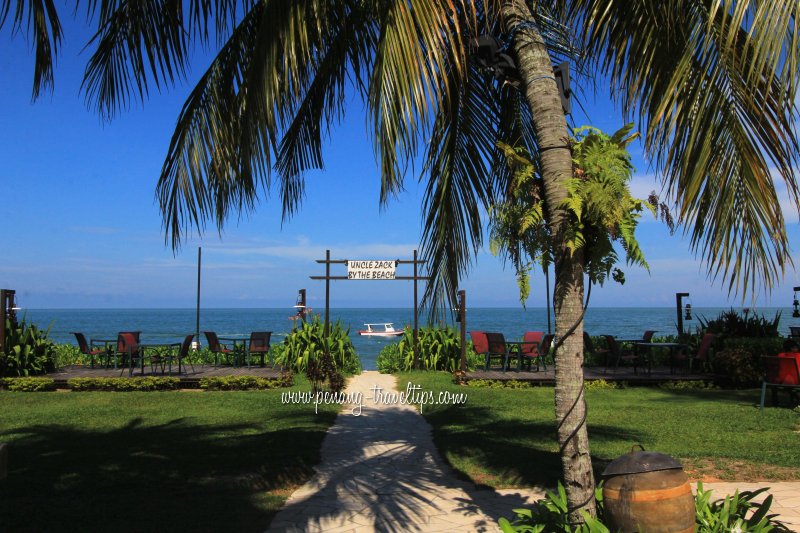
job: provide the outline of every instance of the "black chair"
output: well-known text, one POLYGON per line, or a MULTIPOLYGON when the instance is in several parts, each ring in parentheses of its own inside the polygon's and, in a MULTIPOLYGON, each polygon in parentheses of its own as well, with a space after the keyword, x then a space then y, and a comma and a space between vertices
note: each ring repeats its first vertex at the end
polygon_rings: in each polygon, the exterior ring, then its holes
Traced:
POLYGON ((250 360, 253 355, 260 356, 260 366, 265 367, 265 357, 268 353, 270 349, 270 342, 271 332, 267 331, 268 332, 252 332, 250 336, 246 357, 247 357, 247 366, 250 367, 250 360))
POLYGON ((634 374, 638 374, 638 363, 641 357, 634 350, 622 349, 616 340, 613 335, 603 335, 606 341, 607 348, 606 357, 606 363, 604 373, 607 372, 610 360, 613 358, 615 369, 619 368, 620 361, 628 361, 633 364, 634 374))

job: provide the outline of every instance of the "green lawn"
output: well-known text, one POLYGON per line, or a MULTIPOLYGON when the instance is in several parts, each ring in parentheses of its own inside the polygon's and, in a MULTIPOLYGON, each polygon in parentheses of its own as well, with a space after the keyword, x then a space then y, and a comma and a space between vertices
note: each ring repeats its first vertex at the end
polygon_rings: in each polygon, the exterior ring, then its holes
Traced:
MULTIPOLYGON (((666 453, 679 459, 693 479, 713 480, 800 479, 800 415, 788 408, 766 408, 762 415, 758 412, 759 391, 698 390, 680 391, 640 387, 621 390, 587 391, 589 435, 595 469, 599 474, 612 459, 631 450, 632 445, 641 443, 646 449, 666 453)), ((449 374, 419 372, 398 375, 398 388, 403 391, 409 381, 422 386, 424 390, 467 392, 468 398, 463 406, 425 406, 423 413, 434 429, 434 439, 442 454, 457 471, 479 483, 495 487, 553 486, 560 477, 560 462, 555 437, 553 387, 541 387, 518 389, 477 388, 454 385, 449 374)))
MULTIPOLYGON (((114 393, 108 392, 0 393, 0 441, 10 442, 8 480, 0 482, 0 530, 17 531, 263 531, 295 486, 307 480, 317 459, 325 431, 335 418, 336 406, 322 408, 316 416, 313 405, 282 405, 279 390, 243 392, 186 392, 114 393)), ((310 390, 308 383, 298 377, 296 388, 310 390)))

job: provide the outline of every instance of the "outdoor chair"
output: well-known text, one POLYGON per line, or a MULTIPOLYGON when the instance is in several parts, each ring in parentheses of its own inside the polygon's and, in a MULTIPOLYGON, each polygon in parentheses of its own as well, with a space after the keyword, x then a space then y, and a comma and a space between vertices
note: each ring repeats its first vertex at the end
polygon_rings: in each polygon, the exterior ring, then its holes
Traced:
POLYGON ((488 348, 488 341, 486 333, 482 331, 471 331, 470 336, 473 344, 473 348, 477 355, 486 357, 485 369, 488 370, 489 365, 488 348))
POLYGON ((710 353, 716 336, 711 333, 706 333, 702 338, 696 354, 691 354, 684 351, 680 352, 675 355, 675 359, 678 361, 687 360, 687 373, 691 373, 694 362, 699 361, 703 366, 704 371, 710 367, 710 353))
POLYGON ((539 350, 543 336, 543 332, 536 332, 530 331, 523 334, 523 343, 519 345, 517 371, 521 370, 524 363, 530 372, 533 361, 536 361, 537 372, 539 368, 540 359, 544 365, 543 355, 539 350))
POLYGON ((108 349, 92 349, 86 339, 85 335, 80 332, 72 332, 71 334, 75 336, 77 341, 80 352, 89 357, 90 363, 90 367, 94 369, 94 357, 98 355, 105 354, 107 357, 107 366, 110 359, 108 349))
POLYGON ((142 354, 139 348, 140 336, 140 332, 122 332, 118 333, 116 354, 120 359, 120 365, 122 368, 121 376, 124 371, 124 366, 127 364, 129 368, 129 374, 132 374, 135 367, 142 354))
POLYGON ((548 356, 554 340, 555 336, 552 334, 547 334, 543 336, 543 337, 541 342, 539 346, 540 359, 542 363, 543 367, 545 371, 547 370, 546 365, 546 360, 548 356))
POLYGON ((606 363, 604 373, 607 373, 610 360, 613 358, 615 369, 618 369, 621 361, 628 361, 633 364, 634 374, 638 374, 638 363, 640 359, 639 354, 633 350, 627 349, 622 349, 619 345, 614 336, 610 335, 603 335, 606 341, 607 348, 606 359, 606 363))
POLYGON ((217 334, 211 331, 205 331, 204 333, 208 342, 208 348, 214 355, 214 366, 218 366, 218 360, 220 356, 224 357, 229 362, 234 350, 229 349, 224 345, 220 344, 217 334))
POLYGON ((260 356, 260 366, 265 367, 265 357, 268 353, 270 349, 270 342, 271 332, 267 331, 268 332, 252 332, 250 336, 247 352, 247 361, 248 369, 250 366, 250 360, 253 355, 260 356))
POLYGON ((778 390, 785 389, 789 391, 791 401, 794 405, 798 403, 798 391, 800 391, 800 361, 797 357, 778 356, 774 357, 764 357, 765 367, 765 375, 762 383, 762 387, 760 403, 760 411, 763 411, 765 402, 766 390, 768 387, 772 388, 772 405, 777 405, 778 395, 778 390))
POLYGON ((167 367, 171 375, 172 362, 176 357, 178 361, 179 374, 181 371, 181 366, 188 363, 192 368, 192 372, 195 372, 193 365, 189 359, 189 351, 192 346, 192 342, 194 334, 186 335, 182 342, 178 344, 169 345, 169 349, 163 352, 150 355, 150 363, 154 373, 155 371, 155 366, 160 365, 162 375, 167 367), (179 347, 177 354, 173 352, 174 347, 179 347))
POLYGON ((790 329, 790 333, 789 337, 795 340, 800 341, 800 326, 790 326, 789 329, 790 329))
POLYGON ((502 363, 502 370, 507 371, 510 355, 503 333, 487 332, 486 335, 488 343, 488 350, 486 356, 486 370, 490 369, 492 359, 500 359, 502 363))

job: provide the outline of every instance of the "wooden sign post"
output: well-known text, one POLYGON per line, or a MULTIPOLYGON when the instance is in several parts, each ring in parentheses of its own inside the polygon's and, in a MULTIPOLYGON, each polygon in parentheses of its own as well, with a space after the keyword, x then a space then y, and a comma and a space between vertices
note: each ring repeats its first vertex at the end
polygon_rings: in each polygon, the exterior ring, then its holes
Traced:
POLYGON ((413 260, 331 260, 330 255, 330 250, 326 250, 326 258, 315 262, 326 264, 326 272, 324 276, 309 276, 314 280, 325 280, 325 312, 324 333, 327 337, 329 333, 329 324, 330 280, 407 280, 414 281, 414 320, 413 339, 414 361, 413 365, 414 369, 419 369, 418 322, 418 299, 417 282, 421 280, 428 280, 429 276, 419 276, 418 271, 418 264, 425 262, 417 259, 417 250, 413 250, 413 260), (347 264, 348 271, 346 276, 331 276, 330 269, 330 264, 347 264), (413 276, 396 276, 396 267, 405 264, 413 264, 413 276))
POLYGON ((11 326, 14 327, 16 324, 15 301, 14 302, 15 291, 7 289, 0 289, 0 352, 3 352, 5 348, 6 326, 6 320, 10 319, 11 326))

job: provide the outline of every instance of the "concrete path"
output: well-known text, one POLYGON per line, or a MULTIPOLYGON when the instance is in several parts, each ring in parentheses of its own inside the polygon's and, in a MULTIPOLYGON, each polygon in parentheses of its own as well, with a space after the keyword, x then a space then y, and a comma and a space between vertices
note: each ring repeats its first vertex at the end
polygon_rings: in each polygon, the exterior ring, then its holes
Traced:
MULTIPOLYGON (((525 506, 542 497, 544 491, 511 489, 495 491, 475 488, 474 484, 457 479, 451 469, 440 458, 432 442, 430 426, 413 406, 385 401, 378 393, 395 393, 395 377, 369 370, 350 380, 346 393, 362 393, 363 398, 360 413, 357 405, 346 405, 323 441, 320 463, 313 478, 293 494, 271 524, 270 531, 289 532, 396 532, 405 531, 436 532, 499 531, 496 520, 502 516, 510 517, 512 509, 525 506)), ((776 501, 772 506, 792 528, 800 530, 800 483, 769 483, 776 501)), ((761 484, 709 483, 705 489, 713 489, 715 499, 731 493, 739 486, 742 491, 761 484)))

